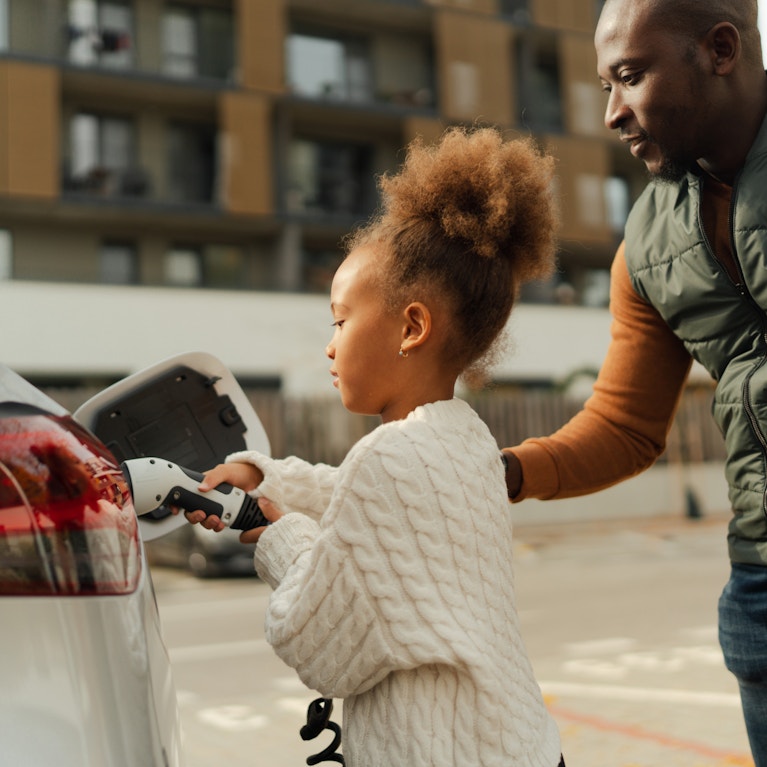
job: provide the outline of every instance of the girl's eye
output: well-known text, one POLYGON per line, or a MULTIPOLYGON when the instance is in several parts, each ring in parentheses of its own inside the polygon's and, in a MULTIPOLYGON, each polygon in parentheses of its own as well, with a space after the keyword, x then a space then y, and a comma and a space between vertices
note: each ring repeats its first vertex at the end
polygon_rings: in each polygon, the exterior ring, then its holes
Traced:
POLYGON ((335 320, 337 321, 333 322, 331 326, 341 328, 344 323, 344 320, 335 320))

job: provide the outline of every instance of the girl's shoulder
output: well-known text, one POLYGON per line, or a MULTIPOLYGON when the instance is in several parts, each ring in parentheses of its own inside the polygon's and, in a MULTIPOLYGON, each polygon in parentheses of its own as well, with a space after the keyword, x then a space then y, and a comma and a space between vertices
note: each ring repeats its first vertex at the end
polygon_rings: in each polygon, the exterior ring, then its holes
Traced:
POLYGON ((417 407, 404 419, 383 424, 379 426, 356 443, 347 457, 378 455, 407 454, 406 446, 417 446, 421 449, 427 449, 430 444, 439 445, 454 442, 473 442, 490 438, 489 430, 476 413, 464 400, 456 399, 444 400, 417 407))

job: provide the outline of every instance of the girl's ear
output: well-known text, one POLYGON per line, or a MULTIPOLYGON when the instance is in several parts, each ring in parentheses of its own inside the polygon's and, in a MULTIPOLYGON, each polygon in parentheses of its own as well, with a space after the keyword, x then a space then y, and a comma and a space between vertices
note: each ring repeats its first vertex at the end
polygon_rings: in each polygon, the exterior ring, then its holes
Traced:
POLYGON ((403 311, 403 320, 401 345, 401 349, 406 353, 415 348, 423 344, 430 336, 432 329, 432 316, 428 307, 421 302, 413 302, 406 307, 403 311))

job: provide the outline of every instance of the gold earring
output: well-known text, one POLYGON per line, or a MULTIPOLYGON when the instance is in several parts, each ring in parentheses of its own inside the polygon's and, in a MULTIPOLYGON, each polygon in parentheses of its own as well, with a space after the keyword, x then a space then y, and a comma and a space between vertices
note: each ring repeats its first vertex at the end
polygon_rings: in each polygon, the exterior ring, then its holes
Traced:
POLYGON ((399 356, 402 358, 407 358, 409 353, 402 348, 400 348, 399 352, 399 356))

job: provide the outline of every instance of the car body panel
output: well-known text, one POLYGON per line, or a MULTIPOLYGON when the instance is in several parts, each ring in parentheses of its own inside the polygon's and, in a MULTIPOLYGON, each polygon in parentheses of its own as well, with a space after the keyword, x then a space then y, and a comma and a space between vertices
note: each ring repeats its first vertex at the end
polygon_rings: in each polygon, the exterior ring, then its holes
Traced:
POLYGON ((0 763, 10 765, 55 765, 59 767, 170 767, 183 764, 180 721, 170 663, 163 639, 148 568, 144 566, 137 590, 128 595, 95 597, 0 597, 0 674, 5 692, 0 700, 0 763))
POLYGON ((124 479, 113 456, 60 406, 5 366, 0 365, 0 552, 0 734, 0 764, 12 766, 103 767, 181 767, 183 763, 181 726, 170 662, 164 644, 150 573, 124 479))

